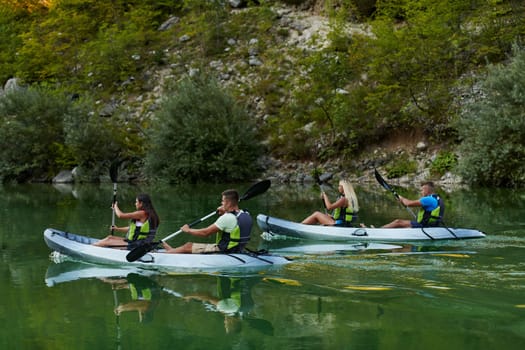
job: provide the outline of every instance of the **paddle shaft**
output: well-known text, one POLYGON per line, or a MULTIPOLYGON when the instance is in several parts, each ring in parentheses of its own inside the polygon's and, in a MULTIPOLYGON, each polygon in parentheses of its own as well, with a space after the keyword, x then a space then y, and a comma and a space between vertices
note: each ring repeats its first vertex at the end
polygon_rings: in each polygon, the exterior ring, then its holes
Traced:
POLYGON ((114 231, 113 227, 115 226, 115 213, 114 204, 116 203, 117 193, 117 182, 113 183, 113 198, 112 205, 112 222, 111 235, 113 235, 114 231))
MULTIPOLYGON (((189 224, 190 227, 192 227, 203 221, 204 221, 213 216, 218 212, 214 211, 203 217, 189 224)), ((160 242, 164 242, 172 238, 181 233, 182 233, 182 230, 180 228, 179 230, 169 235, 160 241, 160 242)))
MULTIPOLYGON (((321 191, 321 195, 324 192, 326 192, 324 188, 324 181, 321 180, 320 177, 317 172, 317 168, 315 168, 314 172, 314 176, 317 184, 319 185, 321 191)), ((324 198, 324 196, 321 197, 322 204, 324 208, 324 213, 327 214, 327 207, 324 198)))
POLYGON ((112 214, 111 235, 113 235, 114 231, 113 227, 115 226, 115 213, 114 204, 116 203, 117 197, 117 192, 118 172, 118 168, 120 164, 121 160, 120 162, 118 159, 113 161, 110 167, 109 171, 111 180, 113 184, 113 189, 112 214))
POLYGON ((415 219, 417 219, 417 217, 413 211, 407 206, 403 205, 400 200, 400 196, 397 193, 382 177, 377 170, 378 169, 374 169, 376 179, 380 184, 383 187, 391 192, 395 197, 414 218, 415 219))
MULTIPOLYGON (((324 209, 325 214, 327 214, 327 208, 326 203, 323 195, 321 198, 321 199, 324 209)), ((326 193, 326 191, 324 189, 324 185, 321 181, 319 184, 321 190, 321 194, 326 193)))

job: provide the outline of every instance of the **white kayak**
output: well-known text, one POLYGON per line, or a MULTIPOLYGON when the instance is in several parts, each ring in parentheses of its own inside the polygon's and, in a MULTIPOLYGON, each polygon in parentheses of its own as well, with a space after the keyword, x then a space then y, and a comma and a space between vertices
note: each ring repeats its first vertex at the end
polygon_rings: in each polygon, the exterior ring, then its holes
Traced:
MULTIPOLYGON (((289 256, 314 255, 332 255, 336 254, 339 255, 350 254, 373 253, 390 252, 402 249, 404 246, 391 244, 362 242, 348 243, 334 243, 326 242, 328 243, 306 244, 298 244, 283 246, 274 246, 272 243, 271 250, 272 252, 277 254, 289 256)), ((271 235, 266 235, 264 236, 270 240, 272 240, 271 235)), ((278 240, 281 242, 288 242, 286 241, 278 240)))
POLYGON ((68 260, 61 262, 56 262, 51 264, 46 271, 45 282, 48 287, 51 287, 57 284, 74 281, 82 279, 90 279, 94 278, 98 279, 111 278, 124 278, 132 273, 148 276, 153 276, 156 272, 152 270, 145 270, 135 266, 115 266, 101 265, 68 260))
POLYGON ((217 273, 223 272, 228 273, 253 273, 278 268, 290 262, 287 258, 278 255, 249 253, 229 254, 220 253, 214 254, 167 254, 161 249, 146 254, 135 262, 128 262, 126 256, 130 251, 118 249, 92 246, 98 239, 49 228, 44 231, 44 240, 51 249, 79 260, 86 262, 152 269, 163 272, 194 272, 217 273))
POLYGON ((269 237, 278 238, 282 236, 314 240, 339 241, 389 241, 394 242, 419 241, 476 238, 484 238, 485 234, 475 229, 441 227, 409 228, 367 228, 343 227, 316 225, 308 225, 269 216, 260 213, 257 217, 258 226, 267 234, 263 234, 263 238, 268 239, 269 237))

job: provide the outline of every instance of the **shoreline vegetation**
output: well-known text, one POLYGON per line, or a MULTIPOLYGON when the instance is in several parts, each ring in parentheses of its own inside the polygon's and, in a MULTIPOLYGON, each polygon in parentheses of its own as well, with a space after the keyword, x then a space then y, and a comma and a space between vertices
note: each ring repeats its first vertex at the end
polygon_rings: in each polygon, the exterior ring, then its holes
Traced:
POLYGON ((136 0, 128 1, 64 0, 58 1, 0 0, 0 123, 0 183, 49 182, 104 182, 113 161, 122 161, 119 181, 181 183, 244 181, 265 176, 280 182, 308 182, 321 175, 364 181, 376 167, 388 178, 401 184, 427 178, 436 182, 492 187, 525 187, 525 91, 524 8, 521 1, 447 0, 297 0, 269 1, 136 0))

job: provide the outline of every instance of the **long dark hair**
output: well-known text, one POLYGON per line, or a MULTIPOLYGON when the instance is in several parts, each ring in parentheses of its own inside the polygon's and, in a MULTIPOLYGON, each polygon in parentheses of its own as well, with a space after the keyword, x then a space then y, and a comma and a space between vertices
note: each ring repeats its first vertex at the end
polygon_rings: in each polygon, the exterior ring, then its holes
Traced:
POLYGON ((158 227, 160 223, 160 219, 155 209, 151 200, 150 196, 147 194, 142 193, 142 194, 137 195, 136 199, 142 203, 142 210, 146 211, 148 215, 148 219, 153 228, 157 228, 158 227))

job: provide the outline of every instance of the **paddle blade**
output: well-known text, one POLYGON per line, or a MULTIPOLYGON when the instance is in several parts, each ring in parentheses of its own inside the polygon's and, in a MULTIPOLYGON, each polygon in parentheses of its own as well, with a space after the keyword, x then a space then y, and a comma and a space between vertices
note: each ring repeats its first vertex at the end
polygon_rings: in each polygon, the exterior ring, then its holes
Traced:
POLYGON ((271 181, 269 180, 264 180, 255 184, 248 189, 240 199, 241 200, 247 200, 263 193, 267 191, 271 185, 271 181))
POLYGON ((118 169, 120 165, 121 161, 120 161, 117 159, 111 163, 109 171, 111 180, 113 183, 117 183, 118 177, 118 169))
POLYGON ((389 185, 382 177, 377 170, 378 169, 374 169, 374 174, 376 179, 381 186, 388 190, 392 190, 392 189, 389 185))
MULTIPOLYGON (((377 169, 374 169, 376 179, 384 188, 388 190, 394 195, 397 200, 400 200, 400 198, 396 191, 384 180, 378 172, 377 169)), ((416 214, 408 207, 403 205, 408 212, 415 218, 417 218, 416 214)))
POLYGON ((155 248, 159 243, 160 242, 149 242, 151 243, 146 243, 139 246, 131 250, 126 256, 126 260, 129 262, 133 262, 141 258, 146 254, 155 248))

